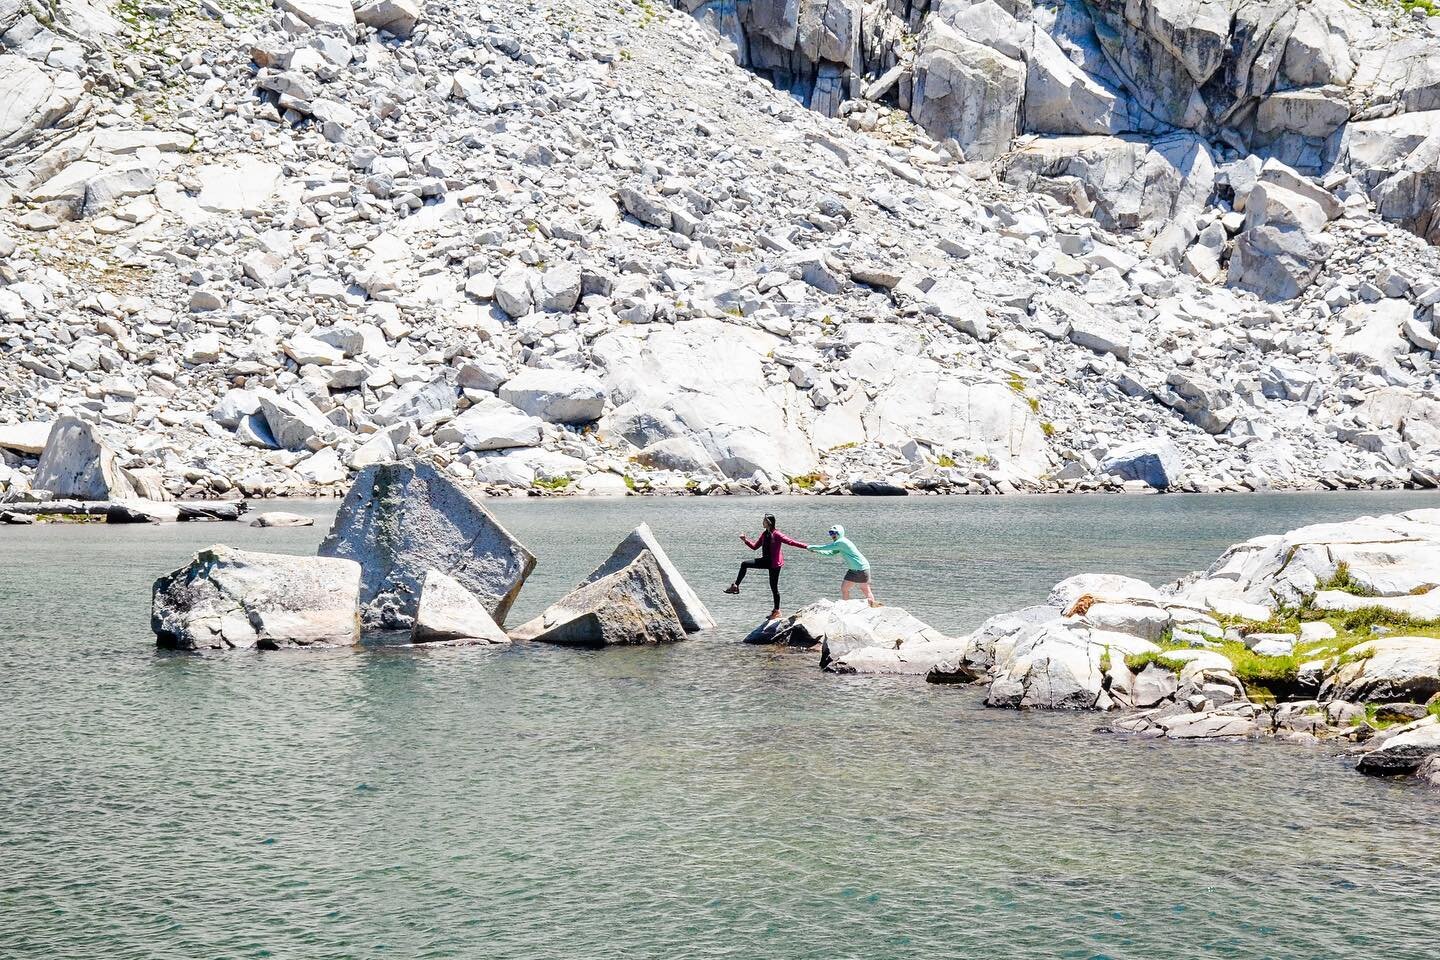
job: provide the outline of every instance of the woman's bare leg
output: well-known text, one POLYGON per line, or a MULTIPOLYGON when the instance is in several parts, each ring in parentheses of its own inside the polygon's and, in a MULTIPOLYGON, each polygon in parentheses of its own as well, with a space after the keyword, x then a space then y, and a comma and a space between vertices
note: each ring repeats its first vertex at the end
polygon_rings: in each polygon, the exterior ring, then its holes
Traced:
POLYGON ((841 591, 841 596, 842 600, 848 600, 850 597, 852 582, 848 580, 842 580, 841 591))
POLYGON ((874 595, 871 584, 868 581, 861 584, 861 588, 866 598, 871 606, 879 606, 881 605, 874 595))

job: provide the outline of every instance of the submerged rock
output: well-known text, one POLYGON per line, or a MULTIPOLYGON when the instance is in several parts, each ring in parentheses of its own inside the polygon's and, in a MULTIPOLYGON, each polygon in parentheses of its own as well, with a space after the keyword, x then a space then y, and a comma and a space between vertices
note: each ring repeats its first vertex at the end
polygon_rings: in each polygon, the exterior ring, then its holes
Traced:
POLYGON ((318 551, 320 556, 354 559, 363 569, 361 599, 365 625, 399 630, 411 627, 427 571, 443 570, 478 598, 501 625, 536 558, 485 509, 479 499, 425 463, 383 463, 364 468, 347 494, 331 529, 318 551))
POLYGON ((155 581, 152 598, 152 626, 160 648, 186 650, 348 646, 358 642, 360 635, 359 603, 360 567, 351 560, 288 556, 244 551, 218 544, 198 553, 188 565, 155 581))
POLYGON ((509 643, 509 638, 491 616, 479 599, 452 578, 438 571, 426 571, 411 634, 412 643, 485 644, 509 643))
POLYGON ((620 570, 578 587, 539 616, 511 631, 511 638, 572 646, 596 647, 674 642, 685 638, 685 629, 668 595, 663 574, 655 558, 647 549, 640 552, 632 562, 620 570))
POLYGON ((657 540, 648 524, 642 522, 617 546, 608 559, 582 581, 581 586, 587 585, 621 570, 630 565, 643 551, 649 551, 658 566, 668 596, 687 633, 714 628, 715 622, 707 607, 675 566, 657 540))

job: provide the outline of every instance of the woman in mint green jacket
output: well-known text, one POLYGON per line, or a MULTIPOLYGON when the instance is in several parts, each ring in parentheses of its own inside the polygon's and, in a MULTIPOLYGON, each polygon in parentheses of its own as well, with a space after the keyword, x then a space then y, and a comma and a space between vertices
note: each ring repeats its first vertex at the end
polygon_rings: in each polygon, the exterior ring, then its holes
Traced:
POLYGON ((842 581, 841 594, 843 600, 849 600, 852 584, 858 584, 871 607, 877 607, 882 605, 874 596, 871 585, 870 566, 869 562, 846 536, 842 525, 836 524, 827 532, 832 541, 827 544, 813 545, 806 548, 811 552, 823 555, 840 555, 846 563, 847 569, 842 581))

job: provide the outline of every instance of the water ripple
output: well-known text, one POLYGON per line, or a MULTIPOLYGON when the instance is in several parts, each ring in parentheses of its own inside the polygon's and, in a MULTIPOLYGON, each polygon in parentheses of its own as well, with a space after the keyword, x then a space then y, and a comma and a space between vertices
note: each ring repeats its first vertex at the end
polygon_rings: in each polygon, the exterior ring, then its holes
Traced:
MULTIPOLYGON (((1042 958, 1434 956, 1437 801, 1423 791, 1357 776, 1331 751, 1277 744, 1179 745, 1096 735, 1094 716, 986 711, 976 690, 821 675, 806 656, 745 648, 735 642, 766 598, 715 596, 735 558, 715 540, 774 504, 753 502, 587 505, 587 523, 576 527, 577 504, 500 504, 501 513, 543 558, 516 616, 531 613, 596 563, 632 523, 647 517, 724 621, 715 635, 667 649, 590 652, 543 648, 343 651, 192 657, 155 653, 148 634, 148 582, 212 539, 305 553, 322 532, 179 527, 148 530, 23 529, 0 540, 0 615, 9 626, 0 669, 0 957, 193 959, 198 957, 637 958, 1042 958)), ((854 501, 781 501, 786 527, 802 535, 839 517, 871 547, 886 595, 953 629, 1041 594, 1057 575, 1108 565, 1160 580, 1209 559, 1220 544, 1297 519, 1387 509, 1376 500, 1216 498, 1075 501, 1056 498, 1002 504, 929 500, 881 507, 854 501)), ((789 597, 833 590, 834 568, 798 557, 785 577, 789 597)))

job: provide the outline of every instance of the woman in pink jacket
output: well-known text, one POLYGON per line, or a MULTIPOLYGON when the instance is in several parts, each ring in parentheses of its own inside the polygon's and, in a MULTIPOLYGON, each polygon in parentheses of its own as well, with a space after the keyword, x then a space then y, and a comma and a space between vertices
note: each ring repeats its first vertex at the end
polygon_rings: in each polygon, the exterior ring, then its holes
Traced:
POLYGON ((728 594, 739 594, 739 586, 749 569, 768 569, 770 588, 775 603, 769 619, 779 618, 781 604, 778 586, 780 571, 784 564, 782 547, 787 544, 802 549, 808 549, 806 544, 789 537, 776 529, 776 517, 767 513, 763 519, 763 530, 760 537, 753 541, 741 533, 740 537, 748 549, 760 551, 760 557, 742 562, 735 580, 724 592, 728 594))

